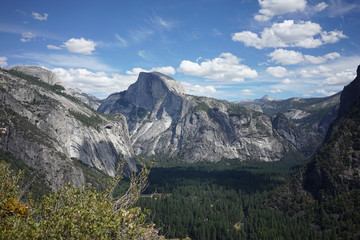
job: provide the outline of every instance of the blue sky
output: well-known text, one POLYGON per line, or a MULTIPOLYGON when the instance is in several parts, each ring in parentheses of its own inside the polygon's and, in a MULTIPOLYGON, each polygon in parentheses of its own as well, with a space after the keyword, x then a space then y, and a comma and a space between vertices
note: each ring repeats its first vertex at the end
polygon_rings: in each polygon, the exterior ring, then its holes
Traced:
POLYGON ((10 67, 16 65, 32 65, 45 67, 56 73, 68 88, 77 88, 105 99, 109 94, 127 89, 130 84, 135 82, 140 71, 160 71, 174 78, 182 83, 189 94, 207 96, 230 101, 259 98, 266 94, 274 98, 283 99, 294 97, 318 97, 327 96, 339 91, 355 77, 356 68, 360 63, 360 2, 356 0, 194 0, 176 0, 92 1, 76 0, 68 1, 6 0, 1 2, 0 15, 0 67, 10 67))

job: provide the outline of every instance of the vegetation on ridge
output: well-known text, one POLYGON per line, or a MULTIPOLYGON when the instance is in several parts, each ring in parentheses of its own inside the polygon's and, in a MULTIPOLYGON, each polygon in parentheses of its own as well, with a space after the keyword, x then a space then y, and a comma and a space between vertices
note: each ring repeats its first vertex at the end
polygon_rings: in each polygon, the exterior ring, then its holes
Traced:
POLYGON ((31 201, 25 202, 21 202, 20 190, 17 184, 22 175, 21 172, 17 174, 10 170, 8 163, 0 162, 0 176, 2 180, 0 183, 0 239, 112 239, 160 239, 158 232, 148 218, 148 212, 142 210, 138 207, 134 207, 134 204, 145 187, 149 170, 144 166, 139 174, 132 176, 130 180, 130 187, 124 195, 113 199, 113 194, 115 187, 122 178, 121 174, 108 181, 105 191, 99 191, 88 185, 80 188, 75 187, 70 183, 65 185, 57 191, 45 196, 38 204, 31 201))

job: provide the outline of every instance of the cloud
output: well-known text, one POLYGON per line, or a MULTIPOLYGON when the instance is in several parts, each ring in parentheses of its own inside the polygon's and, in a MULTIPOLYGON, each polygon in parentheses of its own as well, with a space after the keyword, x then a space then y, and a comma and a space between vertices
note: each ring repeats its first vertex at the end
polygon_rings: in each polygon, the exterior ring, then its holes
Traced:
POLYGON ((194 95, 206 96, 210 96, 215 93, 216 93, 216 88, 210 85, 208 86, 193 85, 193 84, 186 82, 181 82, 181 83, 189 94, 194 95))
POLYGON ((247 89, 243 89, 242 91, 241 89, 241 94, 244 95, 250 96, 251 95, 256 95, 251 91, 253 90, 247 89))
POLYGON ((324 63, 329 60, 333 60, 340 57, 340 54, 336 52, 330 53, 323 56, 319 56, 317 57, 310 55, 304 55, 300 52, 291 50, 279 49, 278 49, 267 55, 271 57, 271 61, 282 64, 283 65, 292 65, 302 63, 316 64, 320 64, 324 63))
POLYGON ((296 74, 305 79, 312 79, 312 81, 320 81, 322 86, 331 86, 335 89, 340 90, 342 86, 346 85, 353 80, 356 76, 356 71, 358 64, 360 61, 360 56, 354 56, 350 57, 343 57, 333 62, 329 63, 325 65, 311 66, 307 66, 303 68, 296 70, 296 74))
POLYGON ((255 20, 260 21, 266 21, 270 20, 273 16, 281 15, 298 11, 302 11, 305 10, 306 6, 306 0, 259 0, 259 4, 261 8, 259 11, 259 14, 254 17, 255 20))
POLYGON ((267 92, 275 94, 278 93, 282 93, 282 90, 280 89, 274 89, 273 90, 269 90, 265 91, 267 92))
MULTIPOLYGON (((243 82, 245 78, 253 78, 257 77, 257 72, 245 65, 240 64, 241 59, 235 56, 230 53, 222 53, 219 57, 211 60, 205 60, 200 63, 196 62, 192 62, 187 60, 183 60, 177 70, 187 75, 202 77, 207 79, 219 81, 236 82, 243 82)), ((197 60, 200 62, 200 59, 197 60)))
POLYGON ((37 20, 44 21, 44 20, 46 21, 48 17, 48 15, 49 14, 45 13, 43 15, 39 13, 33 12, 32 13, 33 18, 37 20))
POLYGON ((346 70, 339 72, 338 71, 335 75, 327 77, 323 82, 324 85, 329 86, 334 85, 338 86, 342 86, 346 85, 350 82, 356 77, 355 74, 354 69, 346 69, 346 70))
POLYGON ((123 48, 128 46, 128 44, 127 40, 118 34, 115 34, 115 40, 113 41, 108 42, 100 41, 96 42, 96 43, 98 47, 107 48, 121 47, 123 48))
POLYGON ((64 43, 64 45, 70 53, 76 53, 80 54, 89 55, 93 54, 93 50, 94 52, 95 50, 96 45, 98 44, 91 40, 87 40, 83 38, 78 39, 72 38, 70 39, 64 43))
POLYGON ((32 38, 35 38, 36 36, 34 33, 30 32, 23 32, 22 34, 21 32, 22 38, 21 37, 20 41, 25 43, 26 42, 30 42, 32 38))
POLYGON ((1 56, 0 59, 0 67, 5 67, 9 64, 7 62, 8 58, 4 56, 1 56))
MULTIPOLYGON (((138 76, 139 72, 147 70, 139 68, 135 68, 130 71, 127 71, 126 74, 111 74, 101 71, 91 71, 85 68, 72 68, 68 69, 60 68, 53 68, 52 71, 62 80, 66 87, 71 88, 78 88, 85 92, 95 94, 97 97, 104 98, 112 93, 122 91, 127 89, 130 85, 136 81, 138 76)), ((175 69, 171 67, 161 67, 159 68, 154 68, 149 71, 160 71, 167 75, 170 72, 175 73, 175 69)), ((191 86, 192 92, 202 92, 202 87, 191 86)), ((215 90, 210 86, 203 88, 211 93, 215 90)))
POLYGON ((270 28, 266 28, 261 32, 260 36, 257 34, 249 31, 245 31, 239 32, 232 34, 232 40, 242 42, 247 46, 251 46, 258 49, 262 49, 268 47, 292 47, 315 48, 328 43, 333 43, 337 42, 341 39, 346 37, 342 32, 337 30, 328 32, 322 30, 321 26, 319 24, 308 21, 300 21, 299 23, 295 23, 294 20, 286 20, 281 23, 274 23, 270 28))
POLYGON ((139 56, 143 58, 146 58, 146 51, 144 50, 139 50, 138 53, 139 56))
POLYGON ((319 90, 315 90, 315 92, 321 94, 325 96, 330 96, 336 94, 336 92, 329 92, 323 89, 317 89, 319 90))
POLYGON ((159 30, 165 29, 166 30, 171 30, 173 28, 174 24, 173 22, 164 20, 164 19, 158 16, 153 16, 150 20, 150 22, 153 26, 159 30))
POLYGON ((176 71, 172 66, 167 66, 165 67, 156 67, 149 70, 147 70, 140 68, 134 68, 130 71, 131 70, 126 71, 126 74, 133 75, 137 75, 141 72, 154 72, 152 71, 160 72, 167 75, 173 75, 177 72, 176 71))
POLYGON ((271 67, 267 68, 266 72, 271 75, 275 77, 276 77, 280 78, 285 76, 288 75, 287 69, 283 67, 279 66, 275 67, 271 67))
POLYGON ((348 13, 355 10, 359 10, 360 8, 360 4, 358 3, 349 3, 343 0, 330 0, 329 12, 329 16, 332 17, 342 16, 347 14, 348 13))
POLYGON ((327 32, 325 31, 321 33, 321 36, 324 43, 335 43, 339 41, 339 39, 343 38, 347 38, 348 37, 341 32, 343 31, 334 30, 336 31, 327 32))
POLYGON ((285 79, 281 81, 283 82, 280 83, 285 84, 290 84, 294 82, 294 81, 288 78, 285 79))
POLYGON ((126 47, 127 45, 127 41, 118 34, 115 34, 115 36, 118 41, 117 43, 121 46, 126 47))
POLYGON ((60 50, 63 48, 53 45, 47 45, 47 48, 53 50, 60 50))
POLYGON ((127 89, 130 85, 136 81, 137 76, 131 75, 109 74, 102 72, 93 72, 86 69, 80 68, 77 69, 71 68, 67 70, 62 68, 55 68, 51 70, 62 80, 66 87, 71 88, 78 88, 85 92, 90 93, 96 94, 99 98, 104 98, 112 93, 122 91, 127 89))
POLYGON ((131 30, 129 33, 131 38, 136 42, 142 42, 146 40, 155 33, 154 32, 152 29, 140 28, 142 29, 135 30, 131 30))
POLYGON ((315 12, 318 12, 322 11, 329 6, 327 3, 323 2, 319 3, 314 7, 315 12))
POLYGON ((22 59, 28 59, 32 61, 37 65, 42 66, 49 68, 63 67, 68 68, 85 68, 94 71, 117 72, 118 70, 107 65, 94 56, 84 55, 80 55, 58 54, 45 54, 34 52, 30 52, 28 53, 24 53, 20 55, 15 55, 14 57, 22 59))

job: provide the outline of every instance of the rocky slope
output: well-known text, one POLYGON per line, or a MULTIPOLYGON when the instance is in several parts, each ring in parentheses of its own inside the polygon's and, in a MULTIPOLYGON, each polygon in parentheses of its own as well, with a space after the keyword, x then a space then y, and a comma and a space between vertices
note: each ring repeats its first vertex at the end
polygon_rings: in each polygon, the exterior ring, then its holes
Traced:
POLYGON ((102 101, 102 100, 90 94, 84 93, 81 89, 75 88, 76 89, 69 88, 68 90, 69 94, 70 94, 92 108, 92 109, 97 110, 100 105, 101 105, 102 101))
POLYGON ((283 187, 274 192, 270 199, 270 203, 273 207, 284 211, 296 218, 303 217, 309 221, 309 227, 313 227, 326 232, 332 231, 332 237, 335 239, 356 239, 359 235, 360 197, 360 65, 357 71, 357 76, 355 80, 345 87, 341 94, 341 100, 339 114, 335 121, 331 124, 323 144, 306 165, 283 187))
MULTIPOLYGON (((272 117, 229 102, 210 98, 187 95, 181 85, 175 80, 160 73, 141 73, 136 83, 130 86, 128 90, 110 95, 100 106, 98 111, 109 114, 120 113, 124 114, 128 122, 131 139, 136 154, 161 154, 173 156, 187 162, 208 161, 214 162, 226 158, 238 158, 242 160, 276 161, 281 159, 286 152, 291 152, 311 148, 308 152, 312 153, 314 149, 320 142, 317 135, 306 129, 299 130, 299 126, 292 124, 288 117, 284 114, 278 117, 272 117)), ((322 119, 315 118, 318 122, 322 119)), ((328 114, 327 109, 323 111, 328 114)))
POLYGON ((236 102, 236 104, 243 106, 249 109, 263 113, 273 118, 273 125, 277 132, 308 156, 312 154, 321 143, 332 121, 336 118, 338 111, 340 100, 340 92, 332 96, 321 98, 294 98, 283 100, 273 99, 265 96, 261 99, 259 99, 236 102))
POLYGON ((341 95, 341 102, 338 116, 331 126, 325 140, 324 144, 314 156, 311 161, 306 167, 303 178, 304 189, 310 192, 317 199, 321 199, 327 194, 337 194, 355 189, 360 189, 360 65, 357 70, 357 76, 354 81, 345 87, 341 95))
POLYGON ((0 141, 0 147, 4 150, 12 153, 30 167, 39 170, 45 177, 53 189, 58 188, 63 182, 73 181, 78 185, 84 183, 84 175, 80 168, 75 166, 75 158, 88 166, 93 167, 111 175, 115 173, 115 165, 121 155, 126 155, 128 169, 134 169, 133 151, 130 141, 126 121, 124 117, 120 115, 106 117, 87 107, 77 99, 67 94, 66 90, 53 73, 45 69, 30 67, 16 67, 11 70, 0 70, 0 97, 1 101, 0 110, 0 121, 7 131, 0 141))

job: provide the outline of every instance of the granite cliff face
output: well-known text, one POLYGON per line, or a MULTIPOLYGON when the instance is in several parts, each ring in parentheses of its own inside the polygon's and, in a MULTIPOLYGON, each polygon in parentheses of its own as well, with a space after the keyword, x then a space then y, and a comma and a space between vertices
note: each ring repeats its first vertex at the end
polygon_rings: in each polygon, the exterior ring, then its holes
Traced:
MULTIPOLYGON (((314 208, 314 203, 324 204, 325 211, 330 215, 334 216, 334 221, 341 220, 340 216, 343 212, 338 212, 334 206, 343 204, 344 199, 348 202, 346 207, 350 209, 357 206, 356 199, 351 199, 351 195, 358 195, 360 188, 360 87, 360 74, 358 69, 358 75, 355 80, 345 87, 341 94, 341 100, 339 114, 330 126, 323 143, 311 158, 307 164, 284 186, 279 189, 271 198, 275 207, 286 211, 292 214, 296 214, 301 211, 314 208), (305 199, 305 201, 299 202, 300 198, 305 199)), ((356 221, 358 225, 357 217, 356 221)))
POLYGON ((60 85, 64 87, 64 86, 61 80, 52 72, 43 68, 34 66, 13 66, 15 67, 11 67, 10 70, 15 70, 21 72, 25 74, 39 78, 41 81, 46 83, 50 85, 60 85))
MULTIPOLYGON (((281 159, 286 152, 301 151, 311 147, 311 151, 305 153, 309 155, 313 152, 314 145, 321 143, 315 140, 318 136, 310 131, 291 121, 296 115, 300 120, 303 115, 297 112, 293 114, 286 113, 279 116, 271 116, 228 102, 210 98, 187 95, 181 85, 173 79, 160 73, 141 73, 137 82, 130 86, 128 90, 110 95, 100 106, 98 111, 109 114, 120 113, 124 114, 128 122, 132 144, 136 154, 161 154, 173 156, 187 162, 208 161, 219 161, 223 158, 237 158, 244 160, 277 161, 281 159)), ((272 101, 272 99, 264 99, 261 103, 272 101)))
POLYGON ((97 110, 98 108, 101 104, 102 100, 90 94, 85 93, 80 89, 76 88, 74 89, 70 88, 66 90, 68 90, 69 94, 80 100, 82 102, 91 107, 92 109, 97 110))
POLYGON ((113 175, 115 171, 115 165, 121 155, 126 156, 128 170, 135 168, 134 156, 129 137, 125 118, 120 115, 106 117, 87 107, 77 99, 67 94, 67 90, 63 86, 48 70, 36 68, 36 74, 31 74, 34 67, 16 67, 11 70, 0 70, 0 97, 1 101, 0 110, 0 121, 7 128, 7 132, 0 141, 0 146, 4 151, 9 151, 29 166, 44 174, 51 187, 55 189, 65 182, 72 181, 77 185, 84 183, 84 176, 82 171, 74 165, 75 158, 87 165, 98 169, 109 175, 113 175), (56 80, 44 81, 43 76, 49 77, 56 80), (25 72, 33 75, 31 76, 24 74, 25 72))
POLYGON ((348 85, 344 87, 341 96, 341 101, 338 118, 331 125, 327 134, 323 145, 315 155, 306 167, 303 177, 304 189, 310 192, 315 198, 319 199, 324 198, 324 195, 338 194, 356 189, 360 189, 360 104, 360 65, 357 70, 357 77, 348 85))
POLYGON ((260 112, 272 117, 273 121, 273 126, 279 134, 304 154, 310 157, 322 142, 329 127, 332 122, 337 116, 340 102, 340 92, 332 96, 321 98, 292 98, 284 100, 272 99, 265 95, 262 99, 248 100, 236 102, 239 105, 255 111, 260 112))

